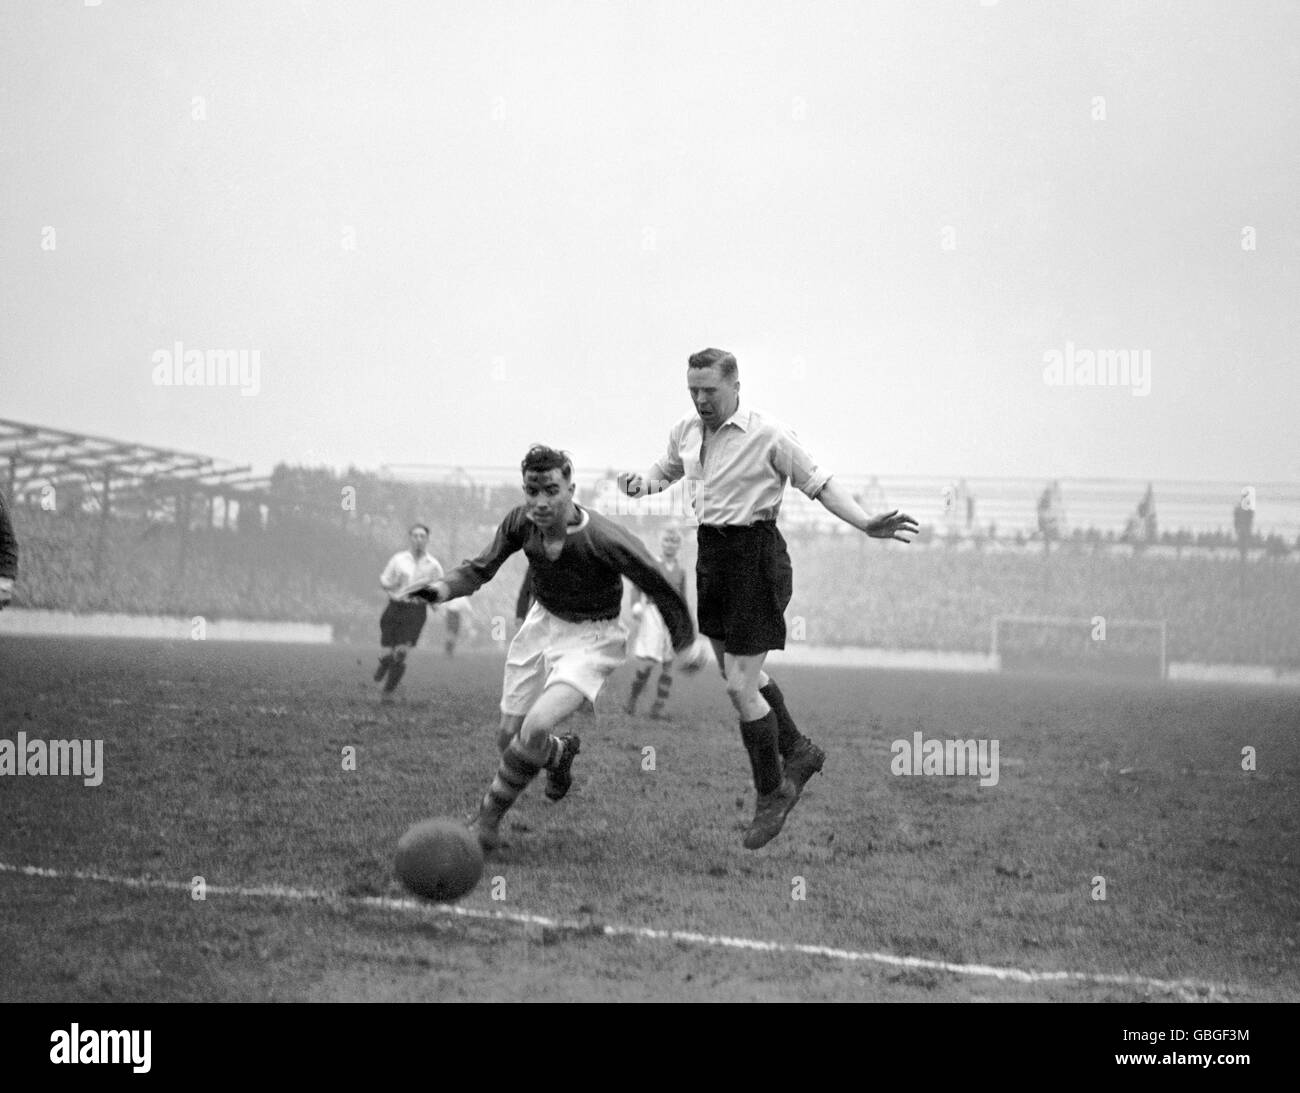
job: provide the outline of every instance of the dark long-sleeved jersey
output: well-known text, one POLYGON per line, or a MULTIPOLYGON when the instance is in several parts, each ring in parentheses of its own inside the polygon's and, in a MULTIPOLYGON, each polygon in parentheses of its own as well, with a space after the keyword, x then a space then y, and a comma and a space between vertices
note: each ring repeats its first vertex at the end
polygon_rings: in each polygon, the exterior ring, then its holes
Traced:
POLYGON ((532 583, 533 579, 532 570, 530 566, 526 571, 517 596, 515 613, 515 617, 521 620, 525 618, 531 606, 533 599, 532 583))
POLYGON ((510 555, 523 549, 532 570, 532 593, 545 610, 569 622, 616 618, 620 613, 624 575, 654 602, 669 629, 675 651, 684 650, 695 638, 695 629, 685 600, 663 576, 659 566, 633 534, 601 515, 576 505, 582 522, 568 528, 565 543, 557 560, 546 557, 542 531, 527 519, 525 507, 519 505, 506 516, 488 548, 443 577, 453 597, 470 595, 491 579, 510 555))
POLYGON ((17 577, 18 554, 18 546, 13 530, 6 502, 0 495, 0 578, 8 578, 13 579, 17 577))
POLYGON ((675 560, 671 568, 665 560, 659 559, 657 564, 665 577, 685 601, 687 593, 687 575, 683 567, 675 560))

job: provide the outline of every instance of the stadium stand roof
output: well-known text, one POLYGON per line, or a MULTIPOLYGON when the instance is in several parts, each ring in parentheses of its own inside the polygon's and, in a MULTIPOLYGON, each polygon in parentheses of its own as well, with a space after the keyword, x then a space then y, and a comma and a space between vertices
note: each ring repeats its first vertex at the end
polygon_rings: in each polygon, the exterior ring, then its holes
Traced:
POLYGON ((8 465, 8 490, 12 497, 24 497, 49 489, 93 495, 105 512, 105 502, 114 508, 166 496, 216 496, 262 500, 269 479, 252 475, 250 467, 204 455, 58 429, 0 418, 0 456, 8 465))

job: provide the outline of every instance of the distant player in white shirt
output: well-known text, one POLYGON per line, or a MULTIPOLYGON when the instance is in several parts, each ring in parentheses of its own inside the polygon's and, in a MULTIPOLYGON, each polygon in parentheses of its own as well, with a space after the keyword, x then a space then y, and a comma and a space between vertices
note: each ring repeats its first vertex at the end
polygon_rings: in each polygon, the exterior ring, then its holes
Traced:
POLYGON ((462 635, 462 630, 472 630, 472 612, 466 599, 451 600, 445 607, 445 618, 446 634, 444 644, 445 655, 449 657, 454 656, 456 646, 462 635))
MULTIPOLYGON (((656 666, 660 668, 655 698, 648 715, 653 720, 670 720, 664 709, 673 685, 672 665, 674 654, 671 639, 662 616, 649 598, 640 592, 633 607, 633 613, 641 622, 631 651, 637 660, 636 673, 623 712, 634 715, 638 700, 656 666)), ((682 539, 680 532, 671 526, 660 533, 661 557, 657 560, 664 576, 685 601, 686 597, 686 573, 678 560, 682 539)))
POLYGON ((409 530, 410 548, 393 554, 380 577, 381 586, 389 596, 389 602, 380 619, 381 645, 384 650, 374 676, 375 682, 384 681, 383 696, 387 702, 405 674, 407 652, 417 643, 427 617, 428 606, 425 601, 411 597, 397 598, 396 592, 418 580, 435 580, 443 576, 443 566, 426 550, 430 530, 425 524, 415 524, 409 530))

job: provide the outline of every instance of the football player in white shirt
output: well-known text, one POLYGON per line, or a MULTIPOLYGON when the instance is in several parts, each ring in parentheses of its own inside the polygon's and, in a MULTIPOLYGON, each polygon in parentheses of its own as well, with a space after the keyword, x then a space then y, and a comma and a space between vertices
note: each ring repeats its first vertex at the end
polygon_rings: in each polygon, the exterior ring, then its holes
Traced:
POLYGON ((428 606, 425 601, 411 597, 398 598, 396 592, 418 580, 435 580, 443 576, 443 567, 426 549, 430 533, 428 526, 418 522, 409 529, 410 548, 393 554, 380 577, 380 583, 390 599, 380 619, 381 645, 384 650, 374 675, 375 682, 384 681, 383 696, 387 702, 405 674, 407 652, 417 643, 427 617, 428 606))
POLYGON ((874 516, 865 513, 828 469, 818 465, 789 426, 741 402, 738 363, 730 352, 710 347, 689 357, 686 377, 693 410, 671 428, 667 453, 644 474, 620 475, 619 487, 633 498, 658 493, 683 477, 698 520, 696 573, 698 630, 711 642, 731 700, 740 718, 741 739, 748 753, 758 797, 755 816, 742 841, 746 849, 758 849, 776 837, 810 777, 823 770, 824 751, 800 732, 784 703, 784 694, 763 667, 769 651, 785 649, 784 613, 793 592, 791 561, 777 521, 787 483, 821 504, 833 515, 873 538, 908 542, 919 526, 911 517, 895 510, 874 516))
POLYGON ((455 648, 462 634, 462 629, 472 630, 472 611, 467 600, 461 599, 451 601, 445 605, 445 618, 446 634, 444 644, 444 650, 447 657, 454 656, 455 648))
MULTIPOLYGON (((653 720, 670 720, 664 709, 672 689, 674 652, 666 625, 652 601, 641 592, 634 602, 633 614, 640 622, 632 653, 637 661, 635 675, 623 712, 633 716, 640 695, 646 687, 655 666, 660 669, 655 699, 648 715, 653 720)), ((660 532, 660 566, 665 577, 686 601, 686 573, 678 560, 683 537, 676 528, 669 527, 660 532)))

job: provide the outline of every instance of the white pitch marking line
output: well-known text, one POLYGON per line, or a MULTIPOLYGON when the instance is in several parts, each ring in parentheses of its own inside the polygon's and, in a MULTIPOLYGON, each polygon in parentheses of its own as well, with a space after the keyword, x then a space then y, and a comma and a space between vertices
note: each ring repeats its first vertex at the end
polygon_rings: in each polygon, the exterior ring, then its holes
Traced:
MULTIPOLYGON (((865 962, 903 968, 928 970, 1023 983, 1083 983, 1144 988, 1217 997, 1229 991, 1225 985, 1195 980, 1163 980, 1139 976, 1062 971, 1040 972, 1016 968, 952 962, 799 943, 740 938, 694 932, 557 919, 529 913, 468 908, 457 905, 388 897, 347 897, 336 892, 280 886, 224 886, 205 883, 205 891, 214 895, 360 906, 547 927, 582 934, 680 942, 688 944, 782 954, 816 956, 848 962, 865 962)), ((191 892, 190 882, 143 877, 128 877, 77 870, 60 870, 0 862, 0 872, 41 878, 98 882, 133 888, 191 892)))

